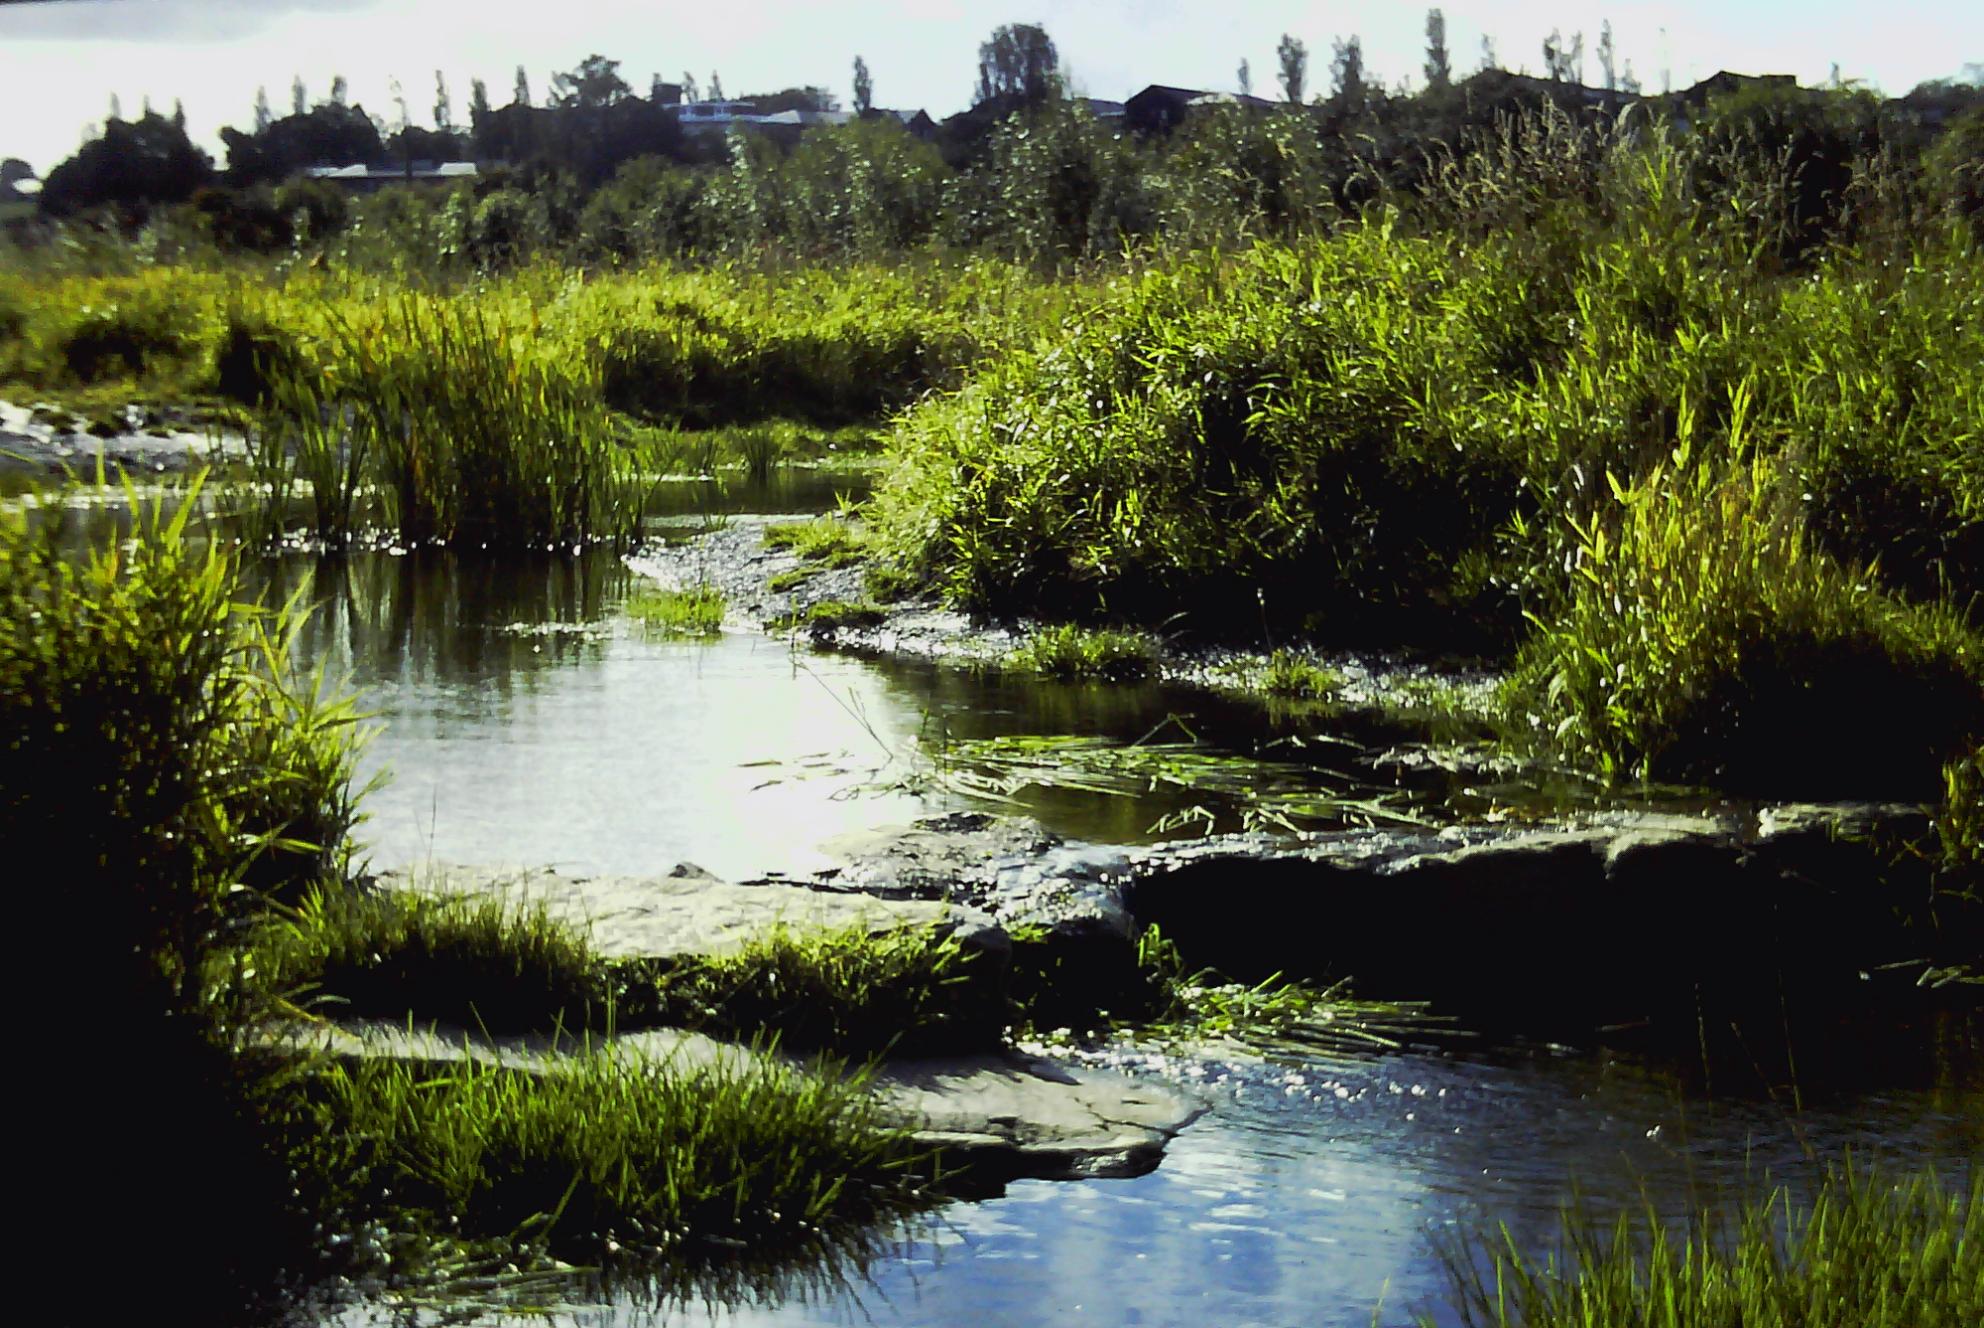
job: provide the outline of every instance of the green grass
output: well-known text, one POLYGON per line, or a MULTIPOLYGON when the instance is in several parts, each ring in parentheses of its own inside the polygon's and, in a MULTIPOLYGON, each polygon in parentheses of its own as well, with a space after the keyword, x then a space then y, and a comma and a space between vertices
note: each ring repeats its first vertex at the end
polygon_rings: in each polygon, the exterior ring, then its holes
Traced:
POLYGON ((1508 1232, 1463 1239, 1447 1251, 1462 1320, 1470 1328, 1551 1328, 1593 1325, 1645 1325, 1649 1328, 1703 1328, 1739 1324, 1749 1328, 1802 1328, 1849 1324, 1861 1328, 1950 1328, 1984 1321, 1984 1174, 1972 1169, 1968 1185, 1950 1185, 1928 1171, 1904 1176, 1848 1169, 1830 1172, 1808 1203, 1781 1191, 1746 1200, 1732 1220, 1703 1211, 1683 1233, 1649 1215, 1624 1215, 1608 1229, 1583 1212, 1566 1212, 1557 1251, 1541 1259, 1518 1250, 1508 1232))
POLYGON ((378 1062, 326 1067, 303 1078, 291 1098, 291 1135, 313 1172, 338 1176, 343 1206, 450 1236, 504 1237, 515 1245, 588 1260, 719 1263, 744 1249, 811 1247, 828 1232, 905 1215, 922 1201, 913 1176, 931 1171, 930 1155, 878 1120, 858 1076, 800 1071, 738 1051, 712 1065, 677 1065, 588 1053, 540 1074, 470 1063, 442 1067, 378 1062))
POLYGON ((1547 742, 1608 774, 1793 794, 1928 797, 1939 791, 1943 764, 1984 736, 1984 640, 1954 608, 1904 603, 1879 593, 1872 572, 1842 566, 1818 548, 1764 461, 1731 470, 1705 464, 1659 467, 1634 486, 1617 485, 1614 513, 1578 525, 1575 591, 1563 612, 1539 620, 1507 695, 1547 742))
POLYGON ((281 910, 262 923, 245 948, 244 960, 256 982, 275 995, 331 1018, 348 1015, 429 1020, 497 1033, 605 1028, 612 989, 606 966, 594 956, 585 938, 547 916, 541 908, 523 907, 492 897, 460 897, 336 887, 311 891, 296 908, 281 910))
POLYGON ((1096 680, 1125 683, 1147 680, 1156 668, 1160 652, 1156 640, 1141 632, 1112 629, 1088 629, 1070 623, 1037 629, 1006 657, 1006 666, 1061 680, 1096 680))
POLYGON ((1155 821, 1149 832, 1301 830, 1382 824, 1428 824, 1393 788, 1334 786, 1312 767, 1226 752, 1196 740, 1127 742, 1075 735, 1004 735, 948 742, 932 753, 935 783, 952 792, 996 802, 1023 802, 1032 793, 1078 794, 1105 798, 1190 797, 1194 802, 1155 821))
POLYGON ((767 548, 789 550, 808 563, 827 568, 847 566, 860 560, 864 552, 864 543, 861 530, 844 519, 820 518, 810 521, 771 524, 765 528, 764 541, 767 548))
POLYGON ((1338 674, 1301 653, 1284 648, 1277 648, 1269 656, 1259 675, 1259 689, 1271 696, 1299 700, 1330 700, 1340 692, 1343 682, 1338 674))
POLYGON ((649 629, 669 634, 698 636, 712 636, 720 632, 725 610, 723 594, 714 588, 705 586, 689 590, 643 589, 629 596, 624 606, 627 615, 649 629))
POLYGON ((829 634, 844 629, 862 629, 880 626, 887 620, 887 612, 876 604, 823 599, 776 620, 773 625, 780 630, 804 630, 820 634, 829 634))
POLYGON ((775 593, 783 593, 804 584, 818 574, 821 569, 817 567, 800 567, 776 574, 767 581, 767 589, 775 593))
POLYGON ((827 1049, 846 1054, 957 1052, 997 1045, 1006 1014, 990 987, 967 974, 974 957, 942 928, 906 927, 877 931, 858 925, 831 931, 800 931, 779 926, 734 951, 673 964, 651 972, 623 968, 627 1017, 735 1035, 773 1034, 789 1050, 827 1049))

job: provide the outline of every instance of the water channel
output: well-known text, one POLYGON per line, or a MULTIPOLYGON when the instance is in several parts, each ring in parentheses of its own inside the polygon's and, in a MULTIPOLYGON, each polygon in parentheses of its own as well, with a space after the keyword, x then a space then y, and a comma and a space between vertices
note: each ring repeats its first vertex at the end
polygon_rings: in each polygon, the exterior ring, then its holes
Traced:
MULTIPOLYGON (((1808 1087, 1800 1102, 1712 1090, 1682 1067, 1616 1054, 1485 1039, 1341 1061, 1115 1048, 1102 1054, 1135 1073, 1166 1075, 1198 1087, 1211 1110, 1178 1138, 1158 1170, 1135 1180, 1015 1183, 1001 1198, 950 1205, 857 1279, 775 1303, 652 1305, 634 1293, 571 1309, 563 1321, 585 1323, 1266 1325, 1452 1322, 1439 1247, 1455 1230, 1506 1223, 1519 1243, 1541 1247, 1573 1192, 1602 1214, 1645 1202, 1669 1217, 1766 1179, 1798 1185, 1821 1159, 1929 1161, 1959 1180, 1984 1152, 1984 1079, 1971 1026, 1926 1077, 1808 1087)), ((831 837, 978 803, 930 777, 950 743, 1001 734, 1085 734, 1131 741, 1173 720, 1244 752, 1259 743, 1259 721, 1201 692, 1021 684, 928 665, 867 662, 740 630, 703 643, 653 636, 621 612, 636 578, 614 558, 560 556, 495 564, 426 552, 357 554, 334 566, 297 553, 260 566, 273 590, 309 582, 318 607, 299 643, 304 657, 362 688, 379 730, 364 760, 388 780, 371 795, 364 837, 377 867, 432 861, 552 863, 580 872, 655 873, 689 860, 731 879, 815 870, 831 837)), ((1066 792, 1028 797, 1018 808, 1072 839, 1129 843, 1193 795, 1097 796, 1066 792)), ((789 479, 770 492, 681 494, 676 511, 821 510, 849 486, 844 478, 789 479)), ((386 1309, 358 1307, 343 1322, 384 1321, 386 1309)))

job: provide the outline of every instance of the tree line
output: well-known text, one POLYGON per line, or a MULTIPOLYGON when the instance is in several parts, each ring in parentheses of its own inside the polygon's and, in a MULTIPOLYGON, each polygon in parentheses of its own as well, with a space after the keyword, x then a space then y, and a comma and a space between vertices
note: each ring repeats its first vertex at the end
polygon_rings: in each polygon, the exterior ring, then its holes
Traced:
MULTIPOLYGON (((1486 44, 1476 72, 1456 75, 1441 10, 1427 13, 1423 87, 1391 91, 1367 66, 1355 35, 1333 44, 1325 93, 1309 97, 1307 48, 1290 34, 1279 45, 1280 109, 1245 103, 1198 108, 1171 134, 1136 134, 1068 94, 1052 39, 1037 25, 1002 26, 981 46, 972 104, 922 142, 874 110, 874 81, 860 56, 853 61, 853 122, 809 129, 792 143, 749 133, 685 133, 674 109, 705 90, 689 75, 638 94, 603 55, 555 76, 540 102, 520 67, 508 105, 495 107, 482 80, 472 82, 466 122, 458 120, 445 77, 436 73, 431 129, 417 125, 397 84, 390 123, 349 101, 342 78, 317 102, 298 78, 283 116, 259 92, 250 129, 223 128, 227 165, 220 169, 186 137, 183 115, 115 119, 47 178, 40 206, 53 219, 91 213, 136 224, 160 206, 189 203, 222 247, 271 249, 334 236, 357 203, 298 176, 307 165, 469 160, 502 164, 449 195, 379 204, 439 255, 490 266, 548 250, 600 261, 769 249, 825 255, 874 254, 929 243, 985 249, 1039 262, 1083 258, 1156 233, 1214 239, 1321 226, 1382 196, 1410 196, 1514 117, 1553 114, 1573 122, 1615 118, 1633 106, 1649 128, 1684 119, 1705 142, 1703 178, 1732 169, 1708 159, 1740 152, 1782 167, 1792 224, 1807 238, 1835 222, 1875 163, 1895 180, 1919 163, 1939 133, 1984 102, 1984 90, 1966 83, 1927 84, 1892 102, 1852 88, 1747 87, 1709 106, 1641 96, 1630 61, 1619 62, 1608 23, 1596 46, 1605 97, 1584 86, 1583 34, 1544 38, 1546 78, 1506 72, 1486 44)), ((837 108, 827 89, 806 86, 747 98, 760 110, 837 108)))

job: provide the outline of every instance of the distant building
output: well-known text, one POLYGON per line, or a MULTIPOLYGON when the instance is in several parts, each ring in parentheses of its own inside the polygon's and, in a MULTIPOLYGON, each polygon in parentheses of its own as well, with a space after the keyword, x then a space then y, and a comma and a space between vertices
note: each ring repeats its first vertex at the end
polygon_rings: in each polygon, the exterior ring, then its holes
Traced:
POLYGON ((1126 103, 1097 98, 1084 97, 1076 99, 1084 104, 1095 119, 1105 122, 1123 120, 1126 115, 1126 103))
POLYGON ((914 136, 925 141, 933 141, 937 135, 937 124, 923 108, 912 111, 904 109, 872 108, 860 118, 867 119, 889 118, 896 121, 914 136))
POLYGON ((688 132, 707 133, 723 133, 732 126, 761 123, 765 120, 754 103, 730 100, 688 101, 669 108, 683 129, 688 132))
POLYGON ((390 184, 445 183, 478 178, 478 166, 472 162, 434 162, 417 160, 405 166, 355 164, 340 167, 320 166, 307 168, 304 174, 311 179, 323 180, 353 192, 371 192, 390 184))
POLYGON ((1285 103, 1246 94, 1232 94, 1162 85, 1150 85, 1123 103, 1123 119, 1129 127, 1143 134, 1168 134, 1180 124, 1192 106, 1216 103, 1232 103, 1264 111, 1285 103))

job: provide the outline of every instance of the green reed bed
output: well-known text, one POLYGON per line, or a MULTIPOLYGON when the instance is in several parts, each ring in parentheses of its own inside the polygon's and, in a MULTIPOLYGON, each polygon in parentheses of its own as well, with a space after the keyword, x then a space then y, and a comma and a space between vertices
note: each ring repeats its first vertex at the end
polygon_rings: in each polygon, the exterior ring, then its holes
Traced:
POLYGON ((1464 1236, 1447 1250, 1457 1309, 1468 1328, 1549 1328, 1600 1325, 1640 1328, 1832 1328, 1955 1328, 1984 1320, 1984 1174, 1971 1168, 1968 1181, 1950 1182, 1926 1171, 1911 1174, 1843 1168, 1828 1172, 1809 1202, 1781 1190, 1746 1199, 1732 1217, 1705 1210, 1680 1231, 1651 1214, 1625 1214, 1609 1227, 1580 1210, 1566 1212, 1557 1249, 1541 1258, 1518 1250, 1509 1234, 1464 1236))
POLYGON ((367 321, 337 324, 330 353, 337 367, 334 375, 294 374, 273 383, 278 408, 264 421, 253 450, 256 478, 272 493, 283 494, 300 481, 312 494, 315 538, 342 546, 374 522, 402 543, 439 543, 468 548, 543 548, 593 543, 630 544, 638 529, 644 495, 631 457, 617 443, 584 364, 559 363, 534 345, 531 324, 508 322, 466 302, 407 297, 367 321), (361 493, 375 501, 376 510, 360 511, 361 493))
POLYGON ((1940 791, 1943 765, 1984 736, 1984 638, 1952 607, 1910 604, 1879 593, 1873 571, 1843 566, 1818 549, 1767 461, 1733 468, 1697 462, 1683 454, 1630 487, 1614 482, 1616 511, 1577 525, 1576 587, 1563 611, 1538 621, 1506 696, 1546 742, 1607 774, 1818 794, 1896 792, 1928 800, 1940 791))

